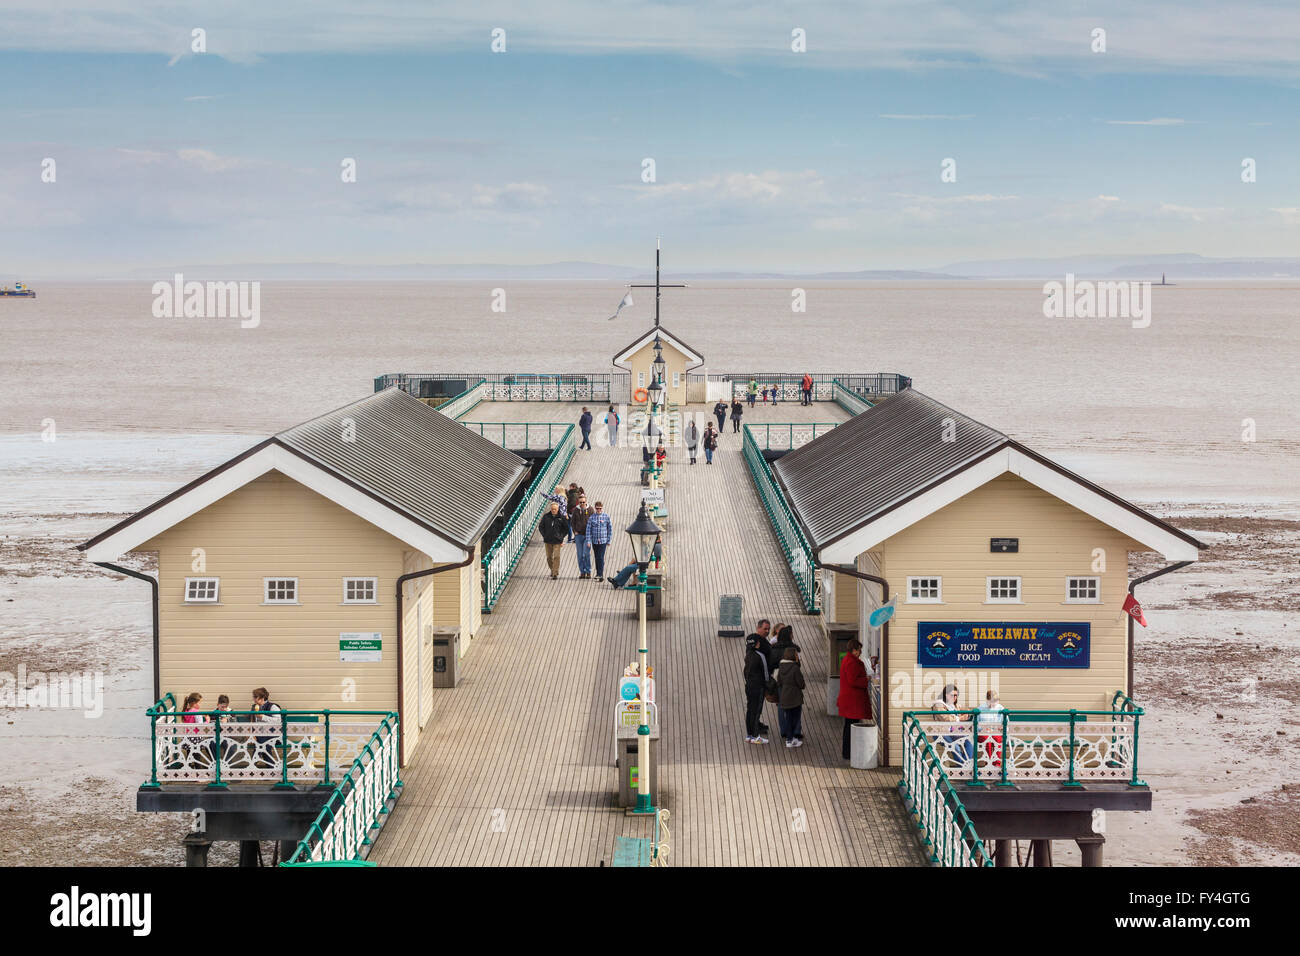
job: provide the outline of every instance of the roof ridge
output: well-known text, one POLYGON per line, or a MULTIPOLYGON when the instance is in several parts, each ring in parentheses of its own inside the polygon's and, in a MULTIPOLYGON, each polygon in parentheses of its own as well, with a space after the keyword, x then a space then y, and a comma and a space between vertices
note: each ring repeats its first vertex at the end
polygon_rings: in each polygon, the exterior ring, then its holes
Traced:
POLYGON ((328 418, 346 409, 372 401, 378 396, 382 396, 394 390, 404 393, 398 385, 393 385, 378 392, 374 392, 354 400, 325 413, 320 414, 274 433, 272 437, 278 438, 294 430, 328 418))

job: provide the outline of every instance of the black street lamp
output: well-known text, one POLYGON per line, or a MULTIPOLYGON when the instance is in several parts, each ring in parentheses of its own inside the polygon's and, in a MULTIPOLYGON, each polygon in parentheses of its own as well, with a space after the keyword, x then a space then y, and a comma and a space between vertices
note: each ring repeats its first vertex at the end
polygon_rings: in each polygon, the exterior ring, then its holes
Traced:
POLYGON ((638 591, 638 610, 639 642, 638 651, 640 682, 640 722, 638 726, 638 794, 634 814, 655 814, 650 787, 649 718, 647 695, 648 653, 646 596, 651 587, 648 583, 646 569, 653 555, 655 543, 661 531, 648 514, 643 500, 635 521, 626 529, 634 550, 634 556, 639 569, 638 584, 634 589, 638 591))
POLYGON ((654 545, 662 530, 649 515, 643 501, 636 519, 626 530, 632 543, 635 561, 641 573, 642 583, 644 583, 646 569, 652 557, 654 545))

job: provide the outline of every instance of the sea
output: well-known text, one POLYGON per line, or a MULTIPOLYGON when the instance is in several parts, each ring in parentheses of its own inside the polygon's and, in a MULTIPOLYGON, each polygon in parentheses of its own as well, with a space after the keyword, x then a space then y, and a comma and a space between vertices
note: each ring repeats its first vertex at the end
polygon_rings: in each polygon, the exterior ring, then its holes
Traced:
MULTIPOLYGON (((1190 282, 1151 289, 1149 325, 1126 318, 1055 318, 1045 315, 1042 281, 842 282, 698 281, 661 293, 661 324, 703 354, 710 373, 897 372, 912 377, 914 387, 1139 503, 1232 502, 1293 511, 1300 498, 1300 284, 1289 282, 1190 282)), ((41 283, 37 300, 0 300, 0 484, 6 489, 0 511, 11 522, 34 513, 132 510, 278 430, 365 396, 383 372, 610 372, 612 356, 652 324, 655 298, 644 290, 615 320, 608 319, 627 289, 617 281, 261 283, 257 326, 235 318, 157 317, 152 282, 41 283)))

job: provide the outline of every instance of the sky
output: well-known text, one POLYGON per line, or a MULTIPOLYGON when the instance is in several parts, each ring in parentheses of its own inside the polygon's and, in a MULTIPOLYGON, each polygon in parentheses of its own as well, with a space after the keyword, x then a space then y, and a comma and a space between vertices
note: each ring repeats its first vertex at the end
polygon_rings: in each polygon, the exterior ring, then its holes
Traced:
POLYGON ((0 222, 0 278, 161 276, 189 264, 327 262, 340 264, 593 262, 643 266, 657 234, 677 267, 693 271, 931 269, 962 260, 1098 253, 1300 257, 1299 5, 1273 2, 1026 2, 742 3, 738 2, 336 3, 325 0, 167 4, 144 0, 6 0, 0 48, 0 222), (1242 182, 1242 161, 1254 160, 1255 182, 1242 182), (493 52, 493 30, 504 30, 504 52, 493 52), (355 160, 356 182, 344 182, 345 161, 355 160))

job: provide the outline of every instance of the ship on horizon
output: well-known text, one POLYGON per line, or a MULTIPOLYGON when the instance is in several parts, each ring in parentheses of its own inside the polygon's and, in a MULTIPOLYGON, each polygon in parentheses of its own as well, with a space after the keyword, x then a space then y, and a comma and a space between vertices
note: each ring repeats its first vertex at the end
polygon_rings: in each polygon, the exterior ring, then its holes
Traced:
POLYGON ((8 286, 0 287, 0 297, 17 297, 36 298, 36 292, 29 288, 22 283, 15 283, 15 287, 11 290, 8 286))

